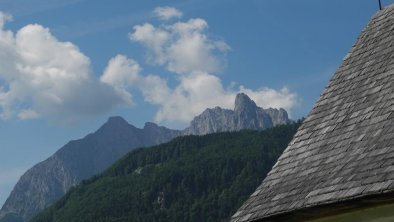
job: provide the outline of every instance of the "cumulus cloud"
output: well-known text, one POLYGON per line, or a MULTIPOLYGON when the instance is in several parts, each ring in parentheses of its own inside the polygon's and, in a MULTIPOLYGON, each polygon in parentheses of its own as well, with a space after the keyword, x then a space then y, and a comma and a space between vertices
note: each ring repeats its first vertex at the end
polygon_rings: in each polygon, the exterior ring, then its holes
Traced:
POLYGON ((196 74, 181 77, 177 86, 173 89, 170 88, 165 80, 157 76, 150 76, 146 77, 141 85, 141 89, 146 101, 159 106, 159 111, 156 113, 155 120, 159 122, 176 122, 187 123, 195 116, 199 114, 208 107, 222 106, 227 108, 232 106, 233 100, 231 93, 226 92, 223 88, 220 79, 216 76, 205 73, 194 73, 196 74))
POLYGON ((165 30, 158 29, 151 24, 145 23, 146 24, 134 26, 134 32, 129 34, 129 38, 134 41, 138 42, 144 45, 149 51, 147 54, 147 58, 148 62, 159 65, 165 64, 167 59, 166 56, 166 51, 164 47, 170 40, 170 33, 165 30))
POLYGON ((297 94, 292 92, 285 87, 279 90, 268 88, 263 88, 258 90, 254 90, 241 86, 237 89, 225 89, 221 81, 217 76, 206 73, 196 73, 187 76, 183 76, 179 79, 179 83, 173 90, 169 87, 166 81, 158 76, 151 75, 143 79, 143 83, 140 86, 146 101, 152 104, 158 105, 159 109, 155 117, 155 121, 160 122, 168 122, 189 123, 194 117, 202 112, 207 108, 212 108, 218 106, 229 109, 233 109, 235 98, 237 93, 243 92, 250 96, 255 101, 258 106, 265 108, 283 108, 289 111, 297 105, 298 99, 297 94))
POLYGON ((123 100, 127 102, 128 104, 132 104, 132 94, 128 91, 133 84, 134 84, 139 80, 139 76, 141 69, 138 63, 134 59, 130 59, 123 55, 118 55, 111 59, 108 64, 103 74, 100 78, 100 81, 111 86, 122 96, 123 100))
POLYGON ((216 40, 209 37, 208 28, 208 24, 204 19, 196 18, 184 22, 180 21, 172 24, 164 24, 157 26, 147 23, 135 26, 133 32, 129 33, 129 38, 133 41, 141 44, 147 49, 147 62, 156 65, 163 66, 169 71, 178 74, 173 78, 178 84, 174 87, 170 87, 165 79, 156 75, 150 75, 146 77, 141 77, 139 86, 146 101, 159 107, 155 117, 156 122, 169 122, 188 123, 194 117, 202 112, 207 108, 211 108, 216 106, 220 106, 224 108, 233 109, 234 105, 234 101, 237 93, 242 92, 246 93, 260 106, 264 108, 284 108, 289 111, 298 103, 298 96, 285 87, 281 89, 277 90, 269 88, 263 88, 254 90, 240 85, 237 90, 233 87, 224 87, 220 78, 213 74, 221 71, 225 63, 225 54, 231 49, 224 40, 216 40))
POLYGON ((155 8, 153 12, 155 16, 159 18, 161 20, 169 20, 173 18, 178 18, 182 17, 183 13, 175 8, 166 6, 164 7, 159 7, 155 8))
POLYGON ((297 94, 290 91, 286 86, 278 90, 266 87, 256 90, 249 89, 244 86, 240 86, 239 92, 242 92, 246 94, 260 106, 264 108, 283 108, 289 112, 293 108, 299 103, 299 99, 297 94))
POLYGON ((221 71, 225 65, 223 55, 231 48, 222 40, 214 40, 209 38, 207 32, 208 25, 206 21, 197 17, 196 19, 191 19, 185 22, 177 22, 171 25, 163 25, 156 27, 149 23, 134 26, 134 31, 129 34, 129 38, 133 41, 140 43, 146 47, 147 51, 147 61, 152 64, 165 66, 168 71, 180 74, 189 74, 192 72, 199 72, 216 73, 221 71))
POLYGON ((0 12, 0 112, 0 117, 5 118, 13 118, 28 119, 46 117, 67 121, 74 119, 79 116, 102 113, 107 111, 119 104, 124 104, 128 102, 116 89, 95 79, 91 71, 90 59, 80 52, 77 46, 69 42, 62 42, 58 40, 50 33, 49 29, 37 24, 26 25, 15 33, 4 29, 4 22, 11 18, 0 12))
MULTIPOLYGON (((162 67, 173 74, 170 85, 166 79, 158 75, 143 75, 141 66, 134 60, 124 55, 118 55, 110 59, 105 70, 100 78, 95 77, 92 72, 90 59, 81 52, 74 44, 57 40, 51 33, 49 29, 37 24, 28 25, 22 28, 15 33, 4 28, 4 24, 11 19, 10 15, 0 12, 0 117, 5 118, 31 119, 38 118, 54 118, 63 121, 69 121, 81 116, 103 113, 118 105, 133 105, 132 90, 139 89, 142 93, 145 101, 158 107, 155 118, 157 122, 182 123, 187 123, 195 116, 210 107, 220 106, 224 108, 232 109, 236 94, 240 92, 247 93, 258 105, 264 107, 284 108, 290 111, 298 103, 298 96, 285 87, 278 90, 264 87, 256 90, 242 86, 225 87, 217 74, 222 71, 226 64, 225 55, 231 49, 224 40, 212 38, 208 31, 208 24, 205 20, 198 18, 155 26, 149 23, 135 26, 129 37, 132 41, 145 46, 148 63, 162 67)), ((180 17, 182 13, 174 8, 164 7, 155 9, 154 13, 163 21, 175 17, 180 17)))
POLYGON ((30 119, 35 119, 40 117, 38 113, 35 111, 31 109, 23 109, 25 110, 21 110, 18 114, 19 115, 17 115, 19 119, 23 120, 30 119))

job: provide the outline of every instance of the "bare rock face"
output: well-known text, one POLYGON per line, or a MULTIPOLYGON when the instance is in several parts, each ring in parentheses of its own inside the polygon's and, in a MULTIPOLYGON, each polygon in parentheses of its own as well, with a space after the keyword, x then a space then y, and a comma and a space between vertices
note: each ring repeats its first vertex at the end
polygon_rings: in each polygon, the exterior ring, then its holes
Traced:
POLYGON ((223 109, 219 107, 216 107, 212 109, 206 109, 203 113, 196 117, 191 121, 190 127, 186 128, 183 132, 187 135, 200 135, 217 132, 229 131, 228 128, 229 125, 233 125, 233 111, 231 110, 223 109))
POLYGON ((191 122, 190 127, 184 130, 184 134, 189 135, 191 134, 196 135, 201 135, 218 132, 231 131, 237 131, 245 129, 261 130, 282 124, 286 124, 290 122, 287 113, 284 109, 275 109, 271 108, 265 109, 258 107, 254 101, 249 98, 246 94, 241 93, 236 96, 234 110, 223 109, 219 107, 216 107, 212 109, 206 109, 203 113, 196 117, 191 122))
POLYGON ((122 117, 111 117, 103 126, 94 133, 88 135, 83 139, 72 141, 68 143, 53 155, 46 160, 34 166, 23 175, 15 186, 11 194, 6 201, 0 212, 0 221, 27 221, 54 202, 63 196, 71 187, 76 185, 84 179, 86 179, 102 171, 128 152, 137 147, 150 146, 166 142, 179 135, 181 131, 171 130, 164 127, 160 127, 152 123, 147 123, 143 129, 139 129, 129 124, 122 117))

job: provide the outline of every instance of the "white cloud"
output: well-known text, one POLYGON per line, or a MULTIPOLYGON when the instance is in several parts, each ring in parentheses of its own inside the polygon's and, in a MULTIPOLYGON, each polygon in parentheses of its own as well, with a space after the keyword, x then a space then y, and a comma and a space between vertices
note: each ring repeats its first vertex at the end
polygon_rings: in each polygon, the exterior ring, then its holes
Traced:
POLYGON ((218 106, 229 109, 233 109, 235 98, 237 93, 243 92, 250 96, 255 101, 258 106, 265 108, 284 108, 289 111, 297 105, 298 99, 297 94, 291 92, 285 87, 279 90, 265 88, 258 90, 249 89, 242 86, 237 90, 230 88, 225 89, 222 84, 221 80, 216 76, 205 73, 196 73, 187 76, 183 76, 179 79, 179 83, 173 90, 169 87, 166 81, 158 76, 151 75, 143 79, 143 83, 140 86, 146 101, 152 104, 158 105, 159 109, 155 117, 155 121, 160 122, 167 122, 171 123, 175 122, 187 124, 197 115, 204 111, 207 108, 212 108, 218 106))
POLYGON ((18 118, 22 120, 31 119, 36 119, 40 117, 38 113, 35 111, 31 109, 24 109, 26 110, 21 110, 18 115, 18 118))
POLYGON ((111 59, 108 64, 106 70, 105 68, 104 74, 100 77, 100 81, 111 86, 122 96, 124 101, 131 105, 132 103, 132 96, 129 92, 128 89, 139 80, 139 74, 141 69, 138 63, 134 60, 130 59, 123 55, 118 55, 111 59))
POLYGON ((248 89, 241 85, 239 92, 242 92, 246 94, 253 100, 261 107, 266 108, 283 108, 289 112, 293 108, 299 103, 299 99, 296 93, 292 92, 286 87, 284 87, 279 90, 272 89, 267 87, 257 90, 248 89))
POLYGON ((199 114, 208 107, 222 106, 227 108, 232 106, 232 95, 224 90, 218 77, 204 73, 194 73, 196 74, 181 77, 179 85, 174 89, 170 89, 167 84, 166 81, 157 76, 148 76, 140 86, 146 101, 159 106, 159 110, 154 119, 159 122, 176 122, 187 123, 195 116, 199 114))
POLYGON ((129 37, 132 41, 139 42, 147 48, 147 58, 148 62, 158 65, 164 65, 170 71, 179 74, 189 74, 193 72, 199 72, 216 73, 222 70, 224 66, 224 60, 222 55, 231 48, 222 40, 213 40, 208 37, 207 32, 208 25, 205 20, 197 18, 198 19, 191 19, 186 22, 178 22, 171 25, 164 25, 156 27, 148 23, 141 25, 134 26, 134 32, 130 33, 129 37))
POLYGON ((242 86, 237 89, 233 87, 224 87, 220 78, 212 73, 220 72, 224 68, 226 52, 231 48, 222 40, 216 40, 209 37, 207 21, 200 19, 191 19, 185 22, 176 22, 172 24, 164 24, 157 26, 147 23, 135 26, 133 32, 128 34, 130 39, 143 45, 147 50, 147 62, 164 67, 169 71, 178 74, 174 76, 175 86, 170 87, 166 80, 156 75, 143 76, 139 65, 135 60, 128 58, 124 55, 118 55, 110 60, 103 74, 99 79, 95 78, 91 70, 90 59, 81 52, 74 44, 57 40, 48 29, 36 24, 26 26, 15 33, 4 29, 4 23, 12 18, 8 15, 0 12, 0 117, 25 119, 42 118, 60 119, 63 123, 81 116, 102 113, 107 111, 118 105, 132 105, 133 101, 131 91, 136 88, 140 89, 147 102, 158 106, 158 110, 155 118, 157 122, 174 122, 187 123, 194 117, 207 108, 217 106, 232 109, 235 97, 238 92, 245 92, 260 106, 265 107, 284 108, 290 111, 297 103, 298 99, 297 95, 286 88, 278 90, 267 88, 253 90, 242 86))
POLYGON ((159 76, 151 75, 141 78, 140 88, 146 101, 159 107, 155 117, 156 122, 181 123, 189 123, 194 117, 202 112, 207 108, 211 108, 218 106, 229 109, 234 109, 234 101, 237 93, 242 92, 246 93, 260 106, 264 108, 284 108, 289 111, 298 103, 298 96, 285 87, 279 90, 264 88, 258 90, 254 90, 241 86, 236 90, 234 86, 224 87, 220 78, 212 74, 220 71, 223 67, 225 53, 231 49, 223 40, 214 40, 210 38, 207 31, 208 25, 206 21, 197 17, 184 22, 177 22, 173 24, 164 24, 156 27, 151 24, 147 23, 135 26, 133 32, 129 34, 129 38, 133 41, 140 43, 147 48, 147 61, 153 64, 163 66, 169 71, 180 75, 174 77, 177 84, 175 87, 171 88, 164 79, 159 76))
POLYGON ((168 86, 166 81, 158 76, 154 75, 148 75, 147 77, 143 78, 142 79, 140 86, 141 91, 143 94, 146 101, 152 104, 163 105, 170 99, 172 93, 170 88, 168 86))
MULTIPOLYGON (((15 33, 0 28, 0 115, 3 119, 16 117, 22 119, 45 117, 52 118, 62 122, 72 120, 80 116, 103 113, 120 104, 124 104, 128 102, 112 87, 97 80, 91 72, 90 59, 80 52, 77 46, 69 42, 60 42, 52 35, 48 29, 33 23, 22 28, 15 33)), ((4 24, 5 18, 4 13, 0 13, 0 24, 4 24)))
POLYGON ((148 61, 153 64, 162 65, 166 63, 166 53, 164 47, 170 39, 170 33, 165 30, 155 28, 154 26, 148 23, 144 23, 146 24, 134 26, 134 33, 129 33, 129 38, 134 41, 139 42, 149 49, 147 56, 148 61))
POLYGON ((159 18, 161 20, 169 20, 173 18, 178 18, 182 17, 183 13, 175 8, 166 6, 164 7, 159 7, 155 8, 153 12, 155 16, 159 18))

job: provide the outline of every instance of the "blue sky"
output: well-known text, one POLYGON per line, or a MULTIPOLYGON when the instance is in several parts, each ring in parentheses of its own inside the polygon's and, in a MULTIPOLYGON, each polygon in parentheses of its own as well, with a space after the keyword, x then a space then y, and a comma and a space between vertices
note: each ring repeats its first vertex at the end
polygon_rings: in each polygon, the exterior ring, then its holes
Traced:
MULTIPOLYGON (((211 0, 207 1, 187 0, 178 1, 74 0, 0 0, 0 193, 0 206, 4 202, 15 183, 25 170, 48 157, 68 141, 79 138, 97 129, 109 116, 120 115, 136 126, 142 127, 145 121, 153 121, 169 127, 182 128, 197 114, 206 108, 218 105, 231 109, 235 94, 242 91, 247 93, 261 106, 285 107, 295 120, 307 114, 363 28, 378 8, 377 0, 285 0, 279 1, 257 0, 211 0)), ((394 2, 382 0, 384 6, 394 2)))

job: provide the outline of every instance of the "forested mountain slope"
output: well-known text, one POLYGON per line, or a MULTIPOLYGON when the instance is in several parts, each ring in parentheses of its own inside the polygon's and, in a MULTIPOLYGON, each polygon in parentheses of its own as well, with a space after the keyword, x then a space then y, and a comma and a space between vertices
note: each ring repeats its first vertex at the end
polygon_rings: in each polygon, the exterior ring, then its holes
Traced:
POLYGON ((58 200, 72 187, 78 184, 84 179, 87 179, 98 173, 102 172, 127 153, 135 148, 145 146, 147 147, 169 141, 180 134, 180 131, 172 130, 158 126, 152 123, 146 123, 143 129, 139 129, 128 123, 121 117, 111 117, 106 123, 95 132, 88 135, 82 139, 70 141, 49 158, 39 163, 27 171, 20 179, 0 211, 0 222, 19 222, 27 221, 58 200))
POLYGON ((226 221, 254 190, 259 185, 294 135, 300 122, 279 126, 259 132, 255 131, 247 131, 220 133, 203 136, 186 136, 177 138, 168 143, 148 148, 139 149, 131 152, 113 165, 103 173, 88 180, 73 188, 59 201, 32 220, 36 222, 53 221, 84 221, 186 221, 226 221))

